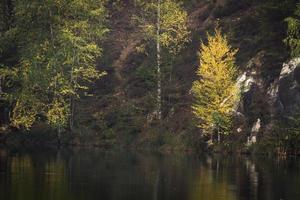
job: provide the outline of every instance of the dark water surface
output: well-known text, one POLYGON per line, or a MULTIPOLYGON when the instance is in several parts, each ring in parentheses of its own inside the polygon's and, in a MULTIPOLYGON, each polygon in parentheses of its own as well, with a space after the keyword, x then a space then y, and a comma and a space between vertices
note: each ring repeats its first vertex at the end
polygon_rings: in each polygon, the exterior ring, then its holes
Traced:
POLYGON ((106 152, 98 150, 71 150, 49 151, 44 150, 20 152, 7 151, 2 149, 0 153, 0 200, 88 200, 187 200, 281 200, 300 200, 300 161, 296 159, 287 160, 259 158, 177 154, 163 155, 156 153, 120 152, 106 152))

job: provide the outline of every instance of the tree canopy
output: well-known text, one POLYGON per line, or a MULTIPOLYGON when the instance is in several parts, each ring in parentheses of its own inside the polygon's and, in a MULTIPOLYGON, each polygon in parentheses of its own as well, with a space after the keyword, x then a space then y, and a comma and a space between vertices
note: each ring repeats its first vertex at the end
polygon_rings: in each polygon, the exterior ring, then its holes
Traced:
POLYGON ((192 90, 195 101, 192 106, 193 112, 198 121, 198 126, 201 127, 206 134, 212 134, 213 131, 220 128, 224 134, 230 126, 231 120, 231 115, 234 111, 236 105, 239 98, 239 89, 236 83, 237 71, 235 64, 235 54, 238 52, 230 46, 225 36, 221 35, 221 30, 217 28, 214 35, 207 34, 208 43, 206 44, 202 42, 200 49, 200 64, 196 73, 200 80, 196 80, 193 84, 192 90))
POLYGON ((298 3, 294 12, 294 15, 285 19, 286 22, 288 27, 287 30, 287 38, 285 39, 285 43, 287 44, 291 51, 291 56, 294 57, 299 56, 300 54, 300 3, 298 3))
POLYGON ((16 0, 15 4, 13 20, 14 22, 8 30, 4 33, 3 41, 7 38, 13 38, 16 44, 19 57, 16 65, 6 67, 6 71, 11 70, 16 71, 15 81, 19 84, 18 90, 14 92, 13 97, 15 104, 12 117, 12 122, 14 126, 18 127, 22 126, 26 128, 30 128, 40 115, 46 116, 49 123, 55 126, 66 126, 71 110, 70 99, 79 97, 79 91, 87 89, 86 84, 92 80, 99 78, 103 74, 96 69, 96 60, 101 54, 100 42, 106 34, 108 30, 105 26, 106 12, 104 6, 104 1, 81 0, 71 1, 66 0, 62 1, 54 1, 50 0, 42 1, 16 0))

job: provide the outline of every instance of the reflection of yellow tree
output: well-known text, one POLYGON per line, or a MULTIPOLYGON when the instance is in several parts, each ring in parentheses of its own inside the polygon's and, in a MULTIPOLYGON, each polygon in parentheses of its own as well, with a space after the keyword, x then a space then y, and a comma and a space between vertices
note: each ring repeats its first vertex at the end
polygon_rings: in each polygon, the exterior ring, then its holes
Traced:
POLYGON ((48 162, 44 162, 41 158, 40 162, 46 165, 40 165, 38 169, 37 169, 33 159, 27 155, 25 156, 15 156, 11 158, 10 167, 11 180, 11 184, 9 194, 12 195, 12 199, 20 200, 27 199, 67 199, 68 193, 68 186, 67 181, 65 164, 62 160, 58 158, 55 160, 49 160, 48 162), (40 171, 43 169, 45 171, 40 171))
POLYGON ((237 199, 235 193, 231 190, 230 186, 231 185, 227 182, 226 177, 219 177, 218 179, 214 179, 212 170, 205 168, 201 168, 200 170, 200 174, 196 179, 190 192, 190 200, 216 200, 220 199, 225 200, 233 200, 237 199))

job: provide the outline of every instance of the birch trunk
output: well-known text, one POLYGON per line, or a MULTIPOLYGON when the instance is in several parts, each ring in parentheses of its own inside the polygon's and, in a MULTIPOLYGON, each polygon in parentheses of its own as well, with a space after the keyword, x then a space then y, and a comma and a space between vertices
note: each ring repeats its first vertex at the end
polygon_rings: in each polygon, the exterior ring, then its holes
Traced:
MULTIPOLYGON (((75 98, 73 94, 70 98, 70 108, 69 125, 70 130, 72 133, 74 126, 74 121, 75 105, 75 98)), ((75 73, 75 68, 73 65, 71 73, 71 84, 73 84, 73 91, 75 95, 77 91, 76 87, 77 83, 77 75, 73 73, 75 73)), ((79 64, 79 61, 77 56, 76 55, 75 50, 73 51, 74 59, 76 59, 76 63, 79 64)))
POLYGON ((161 29, 160 24, 160 11, 161 13, 160 6, 160 0, 157 0, 157 36, 156 40, 157 46, 157 116, 160 121, 161 119, 161 83, 161 55, 160 38, 160 33, 161 29))
POLYGON ((218 136, 218 143, 220 143, 221 142, 221 138, 220 131, 219 127, 217 128, 218 136))
POLYGON ((58 130, 58 143, 60 146, 61 142, 61 134, 62 130, 61 129, 61 125, 59 125, 58 128, 57 132, 58 130))
MULTIPOLYGON (((169 85, 171 86, 172 79, 173 65, 173 58, 171 58, 170 72, 169 77, 169 85)), ((169 89, 168 102, 169 107, 171 107, 171 96, 170 91, 169 89)))

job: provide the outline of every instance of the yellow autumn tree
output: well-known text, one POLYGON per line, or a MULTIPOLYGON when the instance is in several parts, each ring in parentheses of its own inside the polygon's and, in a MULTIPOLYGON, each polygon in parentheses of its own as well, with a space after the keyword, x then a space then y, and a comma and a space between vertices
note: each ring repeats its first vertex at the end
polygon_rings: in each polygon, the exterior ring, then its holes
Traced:
POLYGON ((202 42, 200 49, 200 65, 196 72, 199 78, 198 80, 194 81, 192 88, 192 92, 195 100, 192 106, 192 109, 194 114, 198 120, 198 126, 203 130, 204 134, 209 135, 213 138, 213 134, 217 132, 218 136, 218 141, 220 141, 220 134, 226 134, 231 124, 231 117, 235 107, 239 99, 239 88, 236 83, 237 70, 235 64, 235 57, 237 50, 232 48, 228 42, 226 36, 223 36, 220 29, 216 27, 214 35, 208 34, 208 43, 206 44, 202 42))

